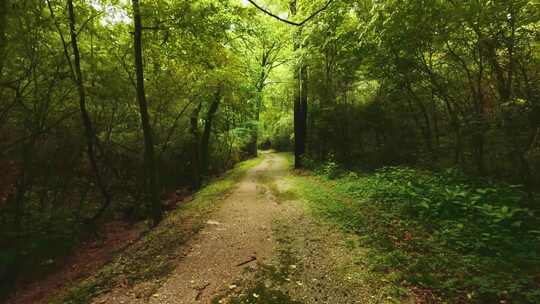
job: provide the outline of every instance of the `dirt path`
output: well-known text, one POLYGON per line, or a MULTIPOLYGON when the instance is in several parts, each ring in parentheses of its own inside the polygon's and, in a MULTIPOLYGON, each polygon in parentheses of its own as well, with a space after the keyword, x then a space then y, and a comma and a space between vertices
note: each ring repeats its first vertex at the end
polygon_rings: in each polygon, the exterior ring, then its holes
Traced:
MULTIPOLYGON (((275 241, 272 236, 272 222, 279 207, 276 201, 268 191, 266 195, 261 195, 258 180, 262 174, 270 178, 277 179, 285 174, 287 166, 285 159, 275 154, 266 154, 263 162, 249 172, 245 178, 241 181, 237 189, 223 202, 221 207, 207 223, 206 227, 192 240, 185 247, 184 257, 180 260, 175 270, 159 290, 151 298, 149 303, 209 303, 214 295, 224 290, 228 290, 231 284, 241 276, 245 268, 253 268, 271 256, 275 245, 275 241)), ((93 303, 147 303, 145 299, 137 299, 133 291, 118 289, 109 294, 97 298, 93 303)))
POLYGON ((306 207, 301 198, 296 197, 287 177, 290 171, 286 157, 282 154, 265 153, 262 163, 250 170, 240 182, 236 190, 222 202, 220 207, 212 216, 200 233, 183 246, 175 269, 150 297, 141 297, 137 290, 145 286, 118 287, 111 292, 95 299, 93 303, 208 304, 230 303, 235 304, 251 303, 272 304, 305 304, 318 303, 338 304, 361 303, 396 303, 394 299, 387 297, 384 290, 374 286, 368 270, 362 269, 362 259, 365 253, 351 245, 357 236, 348 236, 335 227, 315 219, 306 207))

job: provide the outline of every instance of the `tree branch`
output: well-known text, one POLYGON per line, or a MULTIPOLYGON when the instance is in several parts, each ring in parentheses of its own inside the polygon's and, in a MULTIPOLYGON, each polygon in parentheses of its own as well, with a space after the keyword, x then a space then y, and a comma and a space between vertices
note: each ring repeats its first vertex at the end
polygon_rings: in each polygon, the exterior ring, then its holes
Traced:
POLYGON ((252 0, 248 0, 249 4, 250 3, 258 9, 268 15, 282 22, 286 23, 290 25, 297 26, 301 27, 302 26, 309 21, 325 10, 330 6, 334 0, 329 0, 326 4, 325 6, 318 10, 302 21, 300 22, 294 22, 280 17, 267 10, 259 5, 254 1, 252 0))

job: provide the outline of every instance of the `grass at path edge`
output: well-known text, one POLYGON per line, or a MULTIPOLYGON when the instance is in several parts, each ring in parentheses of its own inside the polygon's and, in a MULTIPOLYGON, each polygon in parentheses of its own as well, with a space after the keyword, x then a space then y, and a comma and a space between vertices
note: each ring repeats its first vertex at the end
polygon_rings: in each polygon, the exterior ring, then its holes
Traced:
POLYGON ((158 227, 151 230, 137 242, 130 246, 95 274, 75 284, 48 302, 53 303, 79 304, 90 303, 92 299, 99 295, 107 292, 119 285, 129 287, 147 281, 149 286, 138 296, 149 297, 161 286, 162 281, 174 268, 175 259, 178 258, 178 249, 202 228, 210 213, 220 206, 218 202, 222 201, 235 187, 239 180, 252 168, 261 163, 264 157, 259 157, 242 162, 223 176, 209 183, 201 190, 195 194, 194 199, 168 214, 158 227))
POLYGON ((292 188, 316 217, 335 224, 345 232, 359 235, 359 242, 355 245, 369 250, 365 261, 370 272, 380 274, 381 281, 391 283, 398 294, 409 293, 419 301, 449 303, 538 303, 540 292, 538 288, 538 271, 540 264, 537 248, 540 237, 533 237, 538 217, 527 209, 519 207, 520 195, 519 188, 489 181, 481 181, 456 173, 424 171, 401 167, 388 167, 371 174, 351 172, 328 174, 328 170, 298 171, 288 178, 292 188))

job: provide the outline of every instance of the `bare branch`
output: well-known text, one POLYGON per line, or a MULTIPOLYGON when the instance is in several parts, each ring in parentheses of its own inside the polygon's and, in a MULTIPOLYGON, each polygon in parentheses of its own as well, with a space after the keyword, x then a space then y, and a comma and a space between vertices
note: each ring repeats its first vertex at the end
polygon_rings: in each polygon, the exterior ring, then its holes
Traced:
POLYGON ((64 53, 70 69, 70 73, 73 80, 75 81, 76 79, 75 71, 73 65, 68 49, 68 44, 65 39, 62 32, 60 25, 57 20, 54 13, 50 0, 46 0, 47 5, 52 19, 60 37, 62 42, 64 53))
POLYGON ((302 21, 300 22, 294 22, 280 17, 267 10, 259 5, 254 1, 252 0, 248 0, 252 5, 266 14, 282 22, 295 26, 302 26, 309 21, 325 10, 330 6, 334 0, 329 0, 326 4, 325 6, 318 10, 302 21))

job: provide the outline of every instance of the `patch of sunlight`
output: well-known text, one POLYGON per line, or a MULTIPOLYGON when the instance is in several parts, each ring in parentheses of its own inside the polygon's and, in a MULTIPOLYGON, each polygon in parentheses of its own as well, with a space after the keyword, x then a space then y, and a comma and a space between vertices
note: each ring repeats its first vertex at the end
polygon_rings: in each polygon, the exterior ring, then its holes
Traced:
POLYGON ((96 10, 101 13, 102 13, 102 17, 100 19, 100 24, 103 26, 113 26, 119 24, 131 24, 132 20, 127 11, 125 7, 129 4, 129 1, 123 0, 117 1, 113 3, 109 1, 95 0, 91 0, 90 5, 96 10))

